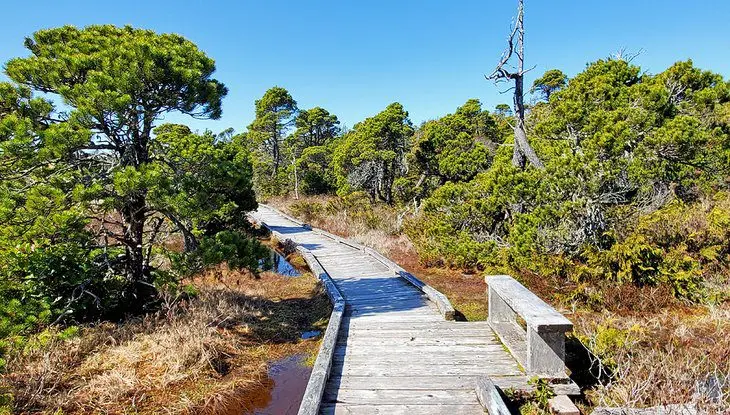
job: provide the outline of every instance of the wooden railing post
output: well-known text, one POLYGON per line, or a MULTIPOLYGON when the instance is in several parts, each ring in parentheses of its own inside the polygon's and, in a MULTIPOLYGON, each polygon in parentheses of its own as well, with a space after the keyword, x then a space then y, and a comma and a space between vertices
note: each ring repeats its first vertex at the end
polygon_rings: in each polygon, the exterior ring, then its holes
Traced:
POLYGON ((572 330, 572 323, 556 310, 536 296, 512 277, 505 275, 497 275, 484 278, 488 287, 489 315, 488 322, 503 343, 523 366, 528 375, 549 378, 565 378, 565 332, 572 330), (525 320, 526 330, 518 324, 517 315, 525 320))
POLYGON ((501 323, 517 323, 517 315, 513 309, 497 294, 491 286, 488 286, 488 320, 490 324, 501 323))
POLYGON ((565 377, 565 330, 539 332, 528 326, 527 331, 527 344, 526 369, 528 373, 542 377, 551 378, 560 378, 565 377))

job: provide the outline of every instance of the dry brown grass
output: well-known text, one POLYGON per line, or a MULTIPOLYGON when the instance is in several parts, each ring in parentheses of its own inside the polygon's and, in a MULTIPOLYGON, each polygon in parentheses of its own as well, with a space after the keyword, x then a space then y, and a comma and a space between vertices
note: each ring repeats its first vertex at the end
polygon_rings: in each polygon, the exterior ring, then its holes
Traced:
POLYGON ((614 376, 603 378, 588 394, 591 403, 604 406, 653 406, 677 404, 690 404, 711 413, 719 413, 730 407, 730 310, 730 304, 717 307, 701 307, 665 309, 655 314, 635 313, 618 316, 613 313, 587 313, 574 316, 579 337, 594 350, 599 352, 601 360, 594 360, 594 370, 603 362, 614 376), (710 399, 708 392, 701 393, 704 383, 716 381, 723 398, 717 401, 710 399))
POLYGON ((372 243, 388 244, 391 236, 399 236, 401 229, 401 221, 397 212, 386 205, 378 204, 373 205, 366 197, 356 195, 345 199, 325 196, 311 196, 303 197, 298 200, 286 198, 271 198, 267 203, 316 227, 344 237, 359 238, 372 243))
POLYGON ((323 327, 329 314, 329 305, 315 277, 308 275, 294 279, 265 272, 258 281, 247 275, 220 267, 197 277, 193 282, 200 294, 192 299, 169 299, 169 307, 165 312, 116 325, 109 323, 82 328, 79 335, 69 340, 61 340, 52 335, 12 359, 1 382, 14 393, 17 410, 26 413, 52 413, 59 409, 66 413, 224 413, 231 410, 241 411, 254 404, 256 394, 246 393, 261 387, 267 380, 267 362, 295 353, 316 353, 317 342, 299 340, 301 331, 323 327))

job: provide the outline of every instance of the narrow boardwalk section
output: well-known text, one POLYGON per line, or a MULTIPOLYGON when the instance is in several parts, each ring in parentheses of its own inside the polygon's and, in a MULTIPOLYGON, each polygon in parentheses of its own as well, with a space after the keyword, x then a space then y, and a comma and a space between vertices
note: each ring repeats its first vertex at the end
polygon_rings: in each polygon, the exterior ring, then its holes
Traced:
POLYGON ((321 408, 322 414, 483 414, 484 410, 477 400, 475 385, 478 377, 488 375, 503 388, 526 384, 526 378, 513 357, 506 351, 486 322, 457 322, 444 320, 435 305, 418 289, 402 278, 394 275, 387 266, 361 250, 339 242, 324 234, 303 227, 270 208, 262 206, 250 216, 255 220, 280 233, 311 252, 330 276, 345 299, 347 305, 338 338, 321 408))

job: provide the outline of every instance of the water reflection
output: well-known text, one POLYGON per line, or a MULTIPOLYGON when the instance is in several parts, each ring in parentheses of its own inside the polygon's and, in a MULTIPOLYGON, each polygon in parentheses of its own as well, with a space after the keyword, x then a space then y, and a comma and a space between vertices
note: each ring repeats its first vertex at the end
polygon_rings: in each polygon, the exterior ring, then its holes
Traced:
POLYGON ((292 277, 297 277, 301 275, 284 257, 277 252, 270 249, 270 256, 267 261, 261 260, 259 264, 261 271, 272 271, 285 276, 292 277))
POLYGON ((316 338, 320 336, 321 335, 321 331, 317 330, 313 330, 311 331, 306 331, 301 334, 300 338, 304 340, 307 340, 316 338))
POLYGON ((302 399, 311 373, 311 368, 304 365, 305 355, 297 354, 277 361, 270 364, 268 374, 270 379, 273 383, 273 387, 260 391, 268 397, 265 404, 261 404, 248 414, 261 415, 293 415, 297 414, 302 399))

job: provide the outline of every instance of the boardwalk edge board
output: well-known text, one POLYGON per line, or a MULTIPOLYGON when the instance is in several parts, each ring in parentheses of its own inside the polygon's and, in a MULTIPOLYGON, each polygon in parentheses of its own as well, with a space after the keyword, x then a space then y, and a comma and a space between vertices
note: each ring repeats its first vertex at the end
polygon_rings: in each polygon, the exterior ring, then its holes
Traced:
POLYGON ((322 282, 333 305, 333 310, 308 382, 299 410, 297 415, 314 415, 319 412, 332 365, 337 340, 346 305, 347 304, 332 280, 316 258, 305 248, 297 245, 297 250, 302 254, 309 267, 322 282))
POLYGON ((475 388, 478 400, 490 415, 512 415, 506 404, 501 391, 489 377, 482 377, 477 380, 475 388))
MULTIPOLYGON (((389 259, 373 249, 351 241, 336 235, 320 229, 313 228, 309 225, 294 218, 268 205, 260 204, 276 212, 287 219, 299 225, 316 233, 327 237, 347 246, 360 250, 383 264, 387 267, 396 275, 402 278, 423 292, 437 307, 445 320, 454 320, 456 312, 453 306, 445 295, 429 285, 425 283, 412 274, 408 272, 393 261, 389 259)), ((287 239, 283 235, 277 237, 287 239)))

